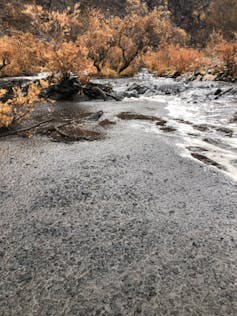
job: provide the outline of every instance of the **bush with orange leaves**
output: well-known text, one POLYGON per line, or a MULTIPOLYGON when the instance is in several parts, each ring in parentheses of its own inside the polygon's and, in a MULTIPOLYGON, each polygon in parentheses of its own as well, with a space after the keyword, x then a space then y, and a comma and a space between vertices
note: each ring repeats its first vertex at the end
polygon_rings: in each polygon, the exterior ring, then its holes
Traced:
POLYGON ((92 67, 92 63, 88 56, 87 48, 78 36, 81 25, 79 17, 80 12, 78 6, 75 6, 74 10, 67 9, 65 12, 46 12, 42 7, 33 5, 26 5, 23 11, 24 15, 29 17, 31 21, 30 29, 33 33, 17 33, 15 32, 11 35, 0 38, 0 76, 12 76, 33 74, 44 70, 49 71, 62 72, 71 71, 79 73, 92 67))
POLYGON ((79 40, 74 42, 72 41, 59 43, 61 45, 57 45, 53 43, 49 43, 47 49, 43 52, 44 70, 56 73, 58 72, 65 73, 72 72, 76 74, 80 77, 85 73, 93 72, 92 62, 88 57, 88 51, 86 47, 82 45, 79 40))
POLYGON ((112 73, 120 75, 134 74, 142 63, 142 56, 149 48, 153 49, 161 44, 161 42, 171 43, 186 43, 187 37, 185 32, 171 23, 168 11, 164 8, 156 9, 152 11, 146 11, 141 15, 133 11, 129 14, 122 18, 118 16, 107 18, 97 10, 90 12, 88 16, 88 29, 83 35, 85 45, 88 49, 88 55, 92 60, 98 74, 102 76, 106 69, 107 73, 112 73))
MULTIPOLYGON (((144 3, 139 0, 129 0, 129 13, 122 18, 117 16, 106 17, 98 10, 94 9, 82 14, 79 5, 67 9, 63 12, 53 11, 45 11, 42 7, 34 5, 26 5, 19 15, 23 14, 31 23, 29 29, 31 33, 24 34, 20 33, 0 38, 0 76, 6 76, 36 73, 43 70, 55 72, 74 72, 80 76, 91 75, 114 77, 124 75, 133 75, 140 67, 145 65, 150 70, 162 74, 168 70, 172 71, 185 72, 209 68, 211 64, 211 58, 213 66, 218 58, 218 70, 228 69, 229 76, 236 76, 236 43, 230 43, 217 36, 215 44, 210 39, 209 50, 201 50, 186 47, 188 37, 186 33, 171 22, 170 14, 166 7, 160 7, 149 11, 144 3)), ((16 16, 15 8, 12 16, 16 16)))
MULTIPOLYGON (((37 85, 38 84, 33 84, 29 86, 27 95, 23 95, 20 89, 15 87, 14 92, 14 97, 10 99, 8 99, 5 103, 1 102, 0 103, 0 128, 5 127, 7 127, 13 123, 18 123, 27 118, 29 114, 34 108, 36 103, 40 101, 40 99, 38 96, 40 91, 37 85)), ((3 96, 6 92, 4 89, 0 90, 0 96, 3 96)))
POLYGON ((76 40, 78 35, 82 28, 80 5, 76 4, 73 8, 68 7, 64 12, 56 11, 48 11, 44 10, 42 6, 31 4, 29 4, 24 6, 23 14, 27 16, 31 19, 31 25, 32 33, 37 36, 44 40, 57 42, 72 41, 76 40))
POLYGON ((168 71, 173 72, 185 73, 190 72, 201 70, 206 68, 208 64, 209 59, 205 56, 203 52, 202 52, 197 49, 182 47, 179 45, 175 45, 171 44, 169 45, 165 45, 156 51, 149 51, 145 56, 144 54, 143 60, 145 65, 150 71, 155 72, 160 75, 162 75, 168 71))
POLYGON ((47 61, 46 57, 43 53, 47 51, 47 47, 46 43, 36 38, 30 33, 27 33, 16 36, 7 36, 0 38, 0 61, 2 65, 2 70, 0 67, 0 76, 9 76, 26 75, 39 72, 44 68, 47 61))

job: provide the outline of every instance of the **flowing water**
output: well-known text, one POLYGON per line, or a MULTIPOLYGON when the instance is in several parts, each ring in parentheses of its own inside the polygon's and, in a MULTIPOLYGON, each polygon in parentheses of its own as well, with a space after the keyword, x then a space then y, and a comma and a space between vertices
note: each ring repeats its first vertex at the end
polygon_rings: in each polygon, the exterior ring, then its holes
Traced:
POLYGON ((237 181, 237 84, 232 83, 192 81, 183 80, 177 81, 173 79, 159 78, 152 76, 145 72, 141 72, 137 77, 130 79, 120 79, 112 81, 112 84, 117 93, 125 96, 123 109, 126 110, 126 105, 130 107, 134 112, 155 115, 167 120, 166 128, 159 128, 153 123, 130 121, 131 127, 140 128, 147 132, 162 134, 170 141, 174 142, 180 149, 180 155, 200 160, 204 163, 213 165, 217 167, 237 181))

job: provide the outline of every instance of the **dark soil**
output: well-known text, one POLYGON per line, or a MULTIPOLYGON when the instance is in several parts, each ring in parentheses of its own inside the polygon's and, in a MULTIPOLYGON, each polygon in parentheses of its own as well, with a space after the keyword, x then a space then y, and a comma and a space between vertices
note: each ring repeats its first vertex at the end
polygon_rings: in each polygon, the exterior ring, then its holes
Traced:
POLYGON ((233 135, 233 130, 229 128, 219 127, 221 128, 217 128, 216 130, 224 134, 226 135, 224 136, 232 137, 233 135))
POLYGON ((156 122, 156 125, 160 126, 164 126, 168 123, 166 122, 168 121, 164 120, 161 119, 160 121, 156 122))
POLYGON ((162 125, 165 122, 162 118, 154 116, 146 115, 137 113, 129 112, 122 112, 116 116, 119 118, 125 120, 139 120, 152 121, 156 121, 161 122, 162 125))
POLYGON ((211 165, 217 167, 219 169, 224 170, 225 168, 223 166, 211 159, 202 154, 198 153, 191 153, 191 156, 196 159, 197 159, 202 162, 208 165, 211 165))
POLYGON ((116 124, 114 121, 111 121, 107 119, 104 120, 100 122, 99 123, 100 126, 106 128, 110 127, 116 124))
POLYGON ((206 124, 200 124, 198 125, 192 125, 194 129, 204 132, 209 130, 209 126, 206 124))
POLYGON ((172 127, 166 126, 165 127, 161 127, 160 130, 167 133, 174 132, 176 131, 176 129, 172 127))

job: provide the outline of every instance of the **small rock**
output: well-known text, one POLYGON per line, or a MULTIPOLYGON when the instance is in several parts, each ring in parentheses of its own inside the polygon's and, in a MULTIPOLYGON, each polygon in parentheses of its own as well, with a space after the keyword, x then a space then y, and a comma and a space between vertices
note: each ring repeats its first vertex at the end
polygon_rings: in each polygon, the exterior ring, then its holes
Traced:
POLYGON ((222 93, 222 89, 218 88, 215 92, 214 95, 217 96, 221 94, 222 93))

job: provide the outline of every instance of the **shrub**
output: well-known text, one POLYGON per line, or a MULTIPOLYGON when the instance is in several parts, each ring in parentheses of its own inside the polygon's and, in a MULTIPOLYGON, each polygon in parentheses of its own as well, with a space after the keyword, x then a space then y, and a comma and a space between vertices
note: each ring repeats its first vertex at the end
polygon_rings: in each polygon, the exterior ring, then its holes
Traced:
MULTIPOLYGON (((22 94, 21 90, 19 88, 15 88, 14 91, 15 97, 11 99, 10 99, 4 103, 0 102, 0 128, 4 127, 8 127, 10 125, 14 122, 19 122, 27 118, 29 114, 34 108, 36 103, 40 100, 38 96, 40 91, 37 85, 35 84, 31 84, 33 85, 29 86, 28 92, 26 96, 22 94)), ((0 90, 0 95, 4 95, 6 91, 2 90, 0 90)))
POLYGON ((0 38, 0 59, 3 63, 4 60, 7 61, 5 66, 1 70, 1 76, 7 76, 26 75, 38 72, 44 68, 46 60, 45 61, 43 53, 47 48, 47 44, 39 40, 29 33, 21 34, 17 36, 8 36, 0 38))
POLYGON ((161 75, 168 71, 177 71, 181 73, 198 70, 206 66, 206 62, 203 53, 196 49, 181 47, 178 45, 174 45, 170 45, 164 46, 155 52, 151 51, 146 54, 143 59, 146 66, 149 70, 154 71, 161 75))

